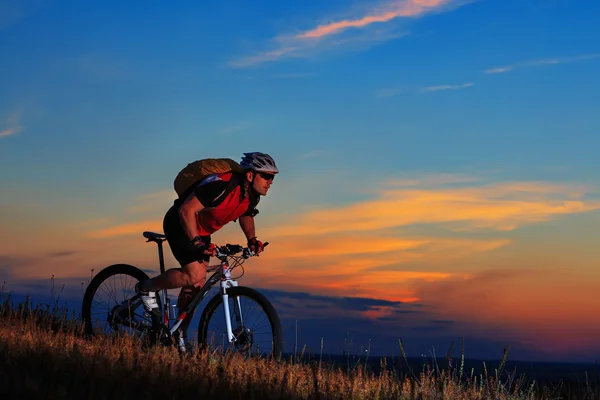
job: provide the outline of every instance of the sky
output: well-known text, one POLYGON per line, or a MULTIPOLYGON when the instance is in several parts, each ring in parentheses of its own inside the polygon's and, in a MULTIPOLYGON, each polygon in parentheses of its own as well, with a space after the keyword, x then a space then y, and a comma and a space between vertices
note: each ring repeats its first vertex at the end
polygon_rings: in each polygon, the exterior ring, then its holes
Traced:
MULTIPOLYGON (((4 291, 44 299, 50 294, 51 276, 66 302, 77 309, 90 275, 113 263, 133 263, 154 276, 158 271, 156 246, 142 238, 143 230, 162 232, 162 218, 174 199, 173 178, 188 162, 212 156, 240 159, 243 152, 260 151, 272 154, 281 172, 260 204, 256 222, 258 238, 271 243, 263 255, 247 261, 241 284, 259 288, 274 303, 283 321, 287 351, 293 347, 297 327, 298 345, 341 354, 351 336, 354 348, 370 346, 371 354, 398 354, 398 338, 402 338, 409 356, 441 352, 464 337, 466 357, 499 359, 508 345, 511 360, 592 362, 600 358, 600 299, 599 243, 600 203, 600 25, 600 3, 594 1, 540 0, 348 0, 180 2, 88 2, 48 0, 0 1, 0 275, 4 291)), ((245 242, 238 224, 232 223, 212 237, 216 243, 245 242)), ((167 249, 167 266, 179 267, 167 249)))

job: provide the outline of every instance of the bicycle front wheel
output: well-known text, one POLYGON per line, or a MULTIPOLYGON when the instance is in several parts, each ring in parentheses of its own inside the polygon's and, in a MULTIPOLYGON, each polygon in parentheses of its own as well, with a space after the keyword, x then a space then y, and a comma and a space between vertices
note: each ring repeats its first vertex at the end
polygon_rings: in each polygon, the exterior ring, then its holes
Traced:
POLYGON ((274 308, 264 295, 254 289, 246 287, 233 287, 227 289, 229 314, 232 332, 235 338, 233 342, 229 342, 227 333, 225 312, 223 297, 220 293, 213 297, 204 310, 200 320, 198 332, 198 341, 200 346, 223 352, 232 351, 239 352, 248 356, 272 356, 279 359, 282 351, 282 337, 280 320, 274 308))

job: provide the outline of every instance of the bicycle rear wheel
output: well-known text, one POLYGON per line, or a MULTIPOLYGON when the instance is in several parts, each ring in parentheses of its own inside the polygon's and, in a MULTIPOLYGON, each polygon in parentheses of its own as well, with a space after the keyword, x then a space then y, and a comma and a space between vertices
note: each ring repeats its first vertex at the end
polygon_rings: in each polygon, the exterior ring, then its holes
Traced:
MULTIPOLYGON (((110 336, 115 334, 120 335, 124 334, 141 339, 144 343, 152 345, 156 340, 153 328, 159 325, 157 318, 149 315, 144 309, 141 299, 130 301, 135 295, 135 284, 139 281, 149 279, 148 275, 138 268, 127 264, 116 264, 105 268, 92 279, 85 292, 82 304, 82 317, 86 334, 90 336, 103 335, 110 336)), ((156 293, 158 303, 160 304, 160 295, 156 293)))
POLYGON ((232 351, 239 352, 248 356, 258 356, 262 357, 271 356, 280 358, 282 350, 282 336, 280 320, 274 308, 264 295, 254 289, 246 287, 234 287, 227 290, 231 328, 236 340, 232 343, 228 343, 223 298, 220 293, 214 296, 207 305, 200 319, 198 334, 199 346, 223 352, 232 351))

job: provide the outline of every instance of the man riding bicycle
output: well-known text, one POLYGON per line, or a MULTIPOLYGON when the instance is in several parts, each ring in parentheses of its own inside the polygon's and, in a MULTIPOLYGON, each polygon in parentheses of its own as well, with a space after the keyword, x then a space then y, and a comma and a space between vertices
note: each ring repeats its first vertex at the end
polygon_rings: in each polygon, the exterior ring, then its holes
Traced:
MULTIPOLYGON (((182 310, 205 283, 206 271, 210 257, 215 255, 215 249, 210 236, 228 223, 239 219, 239 224, 247 239, 248 247, 258 255, 263 249, 263 243, 256 238, 254 216, 259 212, 256 208, 261 196, 266 195, 278 170, 274 161, 268 154, 253 152, 245 154, 239 165, 245 170, 242 176, 233 172, 220 173, 209 175, 196 186, 187 197, 176 200, 166 213, 163 220, 163 229, 172 252, 181 267, 167 270, 162 274, 151 279, 139 282, 135 285, 135 290, 142 300, 145 310, 151 313, 159 310, 155 292, 165 289, 182 288, 178 297, 177 309, 182 310), (236 186, 225 196, 221 196, 227 189, 231 182, 236 186)), ((193 315, 187 315, 179 329, 187 349, 191 348, 187 339, 187 330, 193 315)))

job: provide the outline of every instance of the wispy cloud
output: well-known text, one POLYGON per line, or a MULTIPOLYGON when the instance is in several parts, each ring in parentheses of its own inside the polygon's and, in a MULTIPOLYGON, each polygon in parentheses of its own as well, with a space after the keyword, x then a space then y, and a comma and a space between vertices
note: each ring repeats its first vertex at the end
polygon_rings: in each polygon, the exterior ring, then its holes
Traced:
POLYGON ((583 61, 600 58, 600 53, 596 53, 594 54, 590 54, 570 57, 560 58, 546 59, 523 62, 505 66, 492 68, 486 70, 485 73, 488 74, 495 74, 504 73, 518 69, 524 68, 539 67, 550 65, 569 63, 583 61))
POLYGON ((232 67, 247 67, 268 62, 277 60, 284 57, 291 57, 298 56, 294 53, 302 48, 299 46, 289 46, 287 47, 283 47, 273 50, 264 52, 251 56, 244 57, 239 59, 233 60, 227 64, 232 67))
POLYGON ((352 28, 363 28, 371 24, 387 22, 400 17, 419 17, 432 12, 439 11, 443 8, 453 3, 459 3, 454 0, 407 0, 403 1, 393 1, 380 6, 380 11, 370 15, 367 15, 357 19, 349 19, 322 25, 308 31, 296 35, 298 39, 307 38, 315 39, 339 33, 342 31, 352 28))
POLYGON ((23 130, 21 123, 22 110, 18 110, 14 112, 8 117, 3 120, 0 120, 0 138, 15 135, 23 130), (3 128, 2 125, 7 126, 3 128))
POLYGON ((474 85, 473 83, 465 83, 467 84, 451 85, 447 85, 431 86, 423 88, 422 91, 430 92, 446 90, 456 90, 470 87, 474 85))
POLYGON ((407 85, 400 87, 381 88, 375 92, 375 96, 381 98, 387 98, 395 96, 402 93, 430 92, 442 91, 447 90, 457 90, 467 88, 475 85, 471 81, 470 83, 451 85, 440 85, 421 87, 416 86, 412 85, 407 85))
MULTIPOLYGON (((273 39, 272 49, 231 61, 229 65, 235 67, 246 67, 286 58, 305 57, 335 51, 366 48, 378 43, 404 36, 407 32, 397 32, 397 26, 389 26, 392 21, 402 19, 418 19, 432 13, 446 12, 473 1, 474 0, 388 0, 364 11, 360 15, 347 18, 341 18, 336 22, 328 22, 306 30, 295 33, 281 34, 273 39)), ((335 18, 326 18, 330 21, 335 18)))
POLYGON ((10 128, 2 131, 0 131, 0 137, 5 137, 13 135, 19 132, 21 130, 17 128, 10 128))

